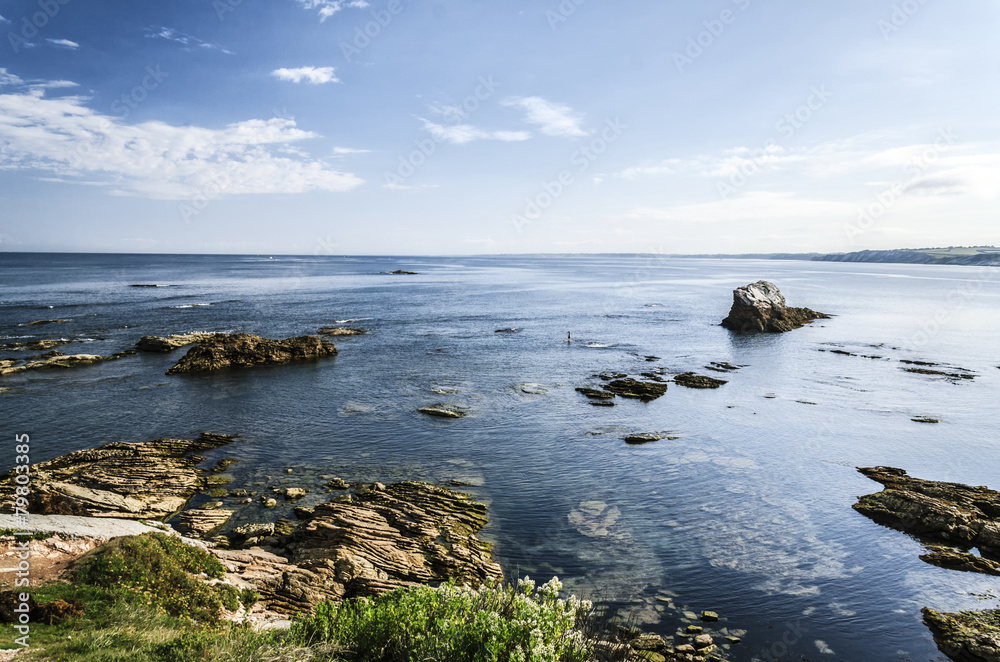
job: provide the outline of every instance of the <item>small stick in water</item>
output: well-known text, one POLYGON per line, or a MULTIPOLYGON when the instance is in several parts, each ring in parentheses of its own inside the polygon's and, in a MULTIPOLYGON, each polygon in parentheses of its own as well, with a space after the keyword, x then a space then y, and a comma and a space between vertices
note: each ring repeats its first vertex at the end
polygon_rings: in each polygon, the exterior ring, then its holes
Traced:
POLYGON ((572 342, 571 337, 571 332, 567 332, 567 337, 566 342, 572 342))

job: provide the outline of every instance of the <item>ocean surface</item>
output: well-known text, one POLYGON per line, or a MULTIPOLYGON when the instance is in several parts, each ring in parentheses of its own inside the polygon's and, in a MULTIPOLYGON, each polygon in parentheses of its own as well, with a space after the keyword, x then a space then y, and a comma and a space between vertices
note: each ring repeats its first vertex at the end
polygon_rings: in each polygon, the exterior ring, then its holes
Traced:
MULTIPOLYGON (((1000 269, 969 267, 670 258, 655 256, 562 256, 434 258, 0 254, 0 344, 43 338, 73 339, 60 352, 106 354, 130 348, 142 336, 198 331, 243 331, 275 338, 311 334, 328 325, 364 326, 368 335, 334 339, 340 352, 333 360, 201 375, 164 375, 184 353, 140 354, 97 365, 0 377, 0 427, 8 443, 0 471, 14 466, 14 434, 30 433, 33 462, 110 442, 192 437, 203 430, 243 435, 240 441, 209 456, 238 458, 233 485, 257 489, 277 482, 314 489, 305 503, 320 501, 321 475, 390 482, 405 479, 471 483, 463 489, 489 504, 488 537, 508 576, 560 577, 570 590, 611 601, 645 629, 669 636, 685 624, 683 611, 716 610, 723 618, 713 629, 747 633, 726 653, 731 660, 943 660, 919 616, 923 605, 947 611, 995 606, 969 595, 999 588, 998 578, 944 570, 920 562, 921 544, 909 536, 879 526, 850 508, 858 496, 882 488, 855 471, 858 466, 890 465, 919 477, 1000 488, 1000 434, 996 425, 1000 374, 1000 269), (730 309, 733 288, 761 279, 776 282, 791 303, 834 315, 788 334, 738 338, 717 325, 730 309), (593 407, 574 387, 600 384, 597 372, 662 372, 666 378, 686 370, 729 380, 718 390, 691 390, 671 383, 666 395, 650 403, 618 399, 615 407, 593 407), (975 379, 952 380, 905 372, 903 359, 933 362, 975 373, 975 379), (444 421, 419 414, 417 408, 441 403, 468 407, 468 418, 444 421), (648 431, 675 437, 640 446, 628 446, 621 437, 648 431), (704 369, 714 361, 746 366, 725 375, 704 369), (48 318, 68 321, 32 327, 25 323, 48 318), (939 425, 913 422, 921 415, 941 419, 939 425), (419 275, 389 275, 395 268, 419 275)), ((264 514, 255 504, 240 511, 233 523, 291 514, 289 505, 264 514)), ((38 353, 6 351, 4 358, 38 353)))

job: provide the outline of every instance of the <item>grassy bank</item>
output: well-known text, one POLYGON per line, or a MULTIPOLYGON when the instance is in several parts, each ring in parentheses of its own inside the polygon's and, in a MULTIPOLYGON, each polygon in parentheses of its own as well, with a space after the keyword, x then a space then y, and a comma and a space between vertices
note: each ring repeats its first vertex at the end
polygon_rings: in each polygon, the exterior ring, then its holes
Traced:
MULTIPOLYGON (((312 662, 340 660, 347 662, 416 662, 431 659, 441 662, 582 662, 591 658, 594 643, 585 631, 592 622, 590 603, 558 597, 562 585, 555 578, 538 589, 527 578, 514 585, 483 586, 478 589, 448 584, 435 588, 422 586, 396 590, 375 598, 322 603, 311 613, 298 616, 289 631, 258 632, 225 620, 225 614, 253 604, 257 595, 209 580, 223 576, 222 566, 211 554, 159 533, 113 540, 80 559, 73 572, 73 584, 55 583, 35 589, 34 596, 39 603, 64 600, 83 604, 84 612, 56 625, 32 624, 31 649, 19 659, 86 662, 201 662, 215 659, 239 662, 312 662)), ((13 627, 5 626, 13 642, 13 627)), ((625 659, 624 652, 610 656, 625 659)))

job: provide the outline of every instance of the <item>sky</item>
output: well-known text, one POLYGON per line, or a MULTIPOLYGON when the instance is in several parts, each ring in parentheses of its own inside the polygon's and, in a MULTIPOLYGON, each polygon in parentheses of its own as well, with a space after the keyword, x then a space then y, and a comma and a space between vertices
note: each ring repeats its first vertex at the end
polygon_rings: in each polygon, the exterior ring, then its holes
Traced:
POLYGON ((663 253, 832 252, 887 248, 997 244, 1000 182, 1000 4, 992 0, 844 0, 823 3, 786 0, 503 0, 0 0, 0 251, 433 255, 507 253, 663 253))

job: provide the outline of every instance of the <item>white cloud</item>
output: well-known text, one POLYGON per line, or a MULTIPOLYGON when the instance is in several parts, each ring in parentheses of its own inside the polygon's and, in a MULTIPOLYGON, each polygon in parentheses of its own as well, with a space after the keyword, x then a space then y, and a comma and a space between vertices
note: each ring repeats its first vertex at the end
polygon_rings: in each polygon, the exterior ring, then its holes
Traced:
POLYGON ((10 21, 11 20, 7 19, 1 15, 0 16, 0 23, 9 23, 10 21))
POLYGON ((507 142, 523 141, 531 138, 531 134, 527 132, 507 131, 486 131, 474 126, 467 124, 443 125, 421 118, 425 129, 439 141, 457 144, 463 144, 477 140, 497 140, 507 142))
MULTIPOLYGON (((42 175, 79 183, 105 186, 114 194, 178 200, 191 199, 205 190, 222 190, 218 195, 261 193, 298 193, 315 190, 348 192, 364 182, 353 174, 333 170, 324 161, 311 158, 292 144, 318 136, 298 128, 292 119, 248 120, 217 129, 194 126, 175 126, 155 121, 131 125, 88 108, 82 96, 46 98, 44 85, 27 85, 0 95, 0 170, 36 170, 42 175)), ((0 85, 20 85, 17 77, 0 68, 0 85)))
POLYGON ((830 219, 850 217, 857 207, 851 203, 803 198, 791 192, 774 192, 754 191, 731 199, 658 207, 644 207, 635 209, 625 214, 623 218, 688 223, 707 223, 785 219, 826 218, 830 219))
POLYGON ((580 126, 583 118, 572 110, 569 106, 548 101, 540 97, 516 97, 508 99, 502 102, 503 106, 518 108, 526 112, 526 121, 541 127, 542 133, 555 136, 582 137, 588 135, 580 126))
POLYGON ((363 0, 296 0, 303 9, 308 10, 317 9, 321 22, 325 20, 345 8, 364 8, 369 6, 369 3, 363 0))
POLYGON ((6 68, 0 67, 0 87, 9 85, 14 86, 22 85, 23 81, 17 75, 9 73, 6 68))
POLYGON ((351 148, 343 147, 335 147, 333 150, 333 154, 336 156, 344 156, 354 154, 358 154, 371 153, 372 150, 351 148))
POLYGON ((273 71, 272 75, 282 80, 297 83, 305 81, 311 84, 321 84, 340 81, 334 74, 334 67, 315 67, 307 66, 296 68, 280 68, 273 71))
POLYGON ((206 49, 220 50, 222 52, 229 55, 233 55, 234 53, 220 45, 204 41, 196 37, 168 27, 162 27, 158 28, 147 28, 146 35, 147 38, 156 38, 179 43, 185 46, 195 46, 206 49))
POLYGON ((53 39, 49 38, 45 40, 53 45, 70 49, 76 49, 81 46, 77 43, 67 39, 53 39))

